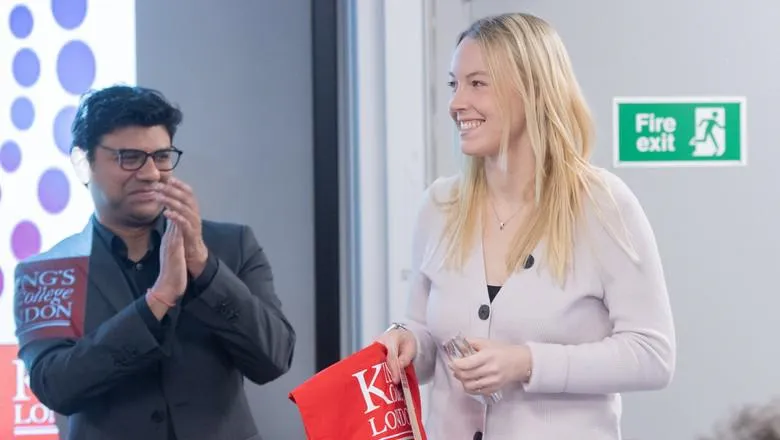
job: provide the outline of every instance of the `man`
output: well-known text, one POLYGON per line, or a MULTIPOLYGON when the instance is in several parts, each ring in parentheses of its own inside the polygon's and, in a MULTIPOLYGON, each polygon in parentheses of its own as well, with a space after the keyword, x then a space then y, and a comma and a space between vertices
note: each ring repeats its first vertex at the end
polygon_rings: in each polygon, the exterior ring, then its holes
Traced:
POLYGON ((763 402, 744 405, 726 419, 717 423, 714 427, 712 434, 698 437, 702 440, 780 440, 780 398, 775 397, 763 402))
POLYGON ((197 202, 190 186, 171 176, 182 154, 171 142, 183 115, 157 92, 139 87, 115 86, 90 93, 82 99, 72 127, 73 140, 72 157, 78 173, 86 182, 95 204, 95 213, 84 231, 66 239, 47 252, 17 266, 15 311, 20 355, 29 373, 31 390, 45 406, 69 417, 68 439, 197 440, 260 440, 243 388, 245 377, 258 384, 269 383, 290 369, 296 335, 284 315, 274 289, 270 264, 248 226, 201 220, 197 202), (89 256, 84 285, 85 300, 79 302, 79 292, 56 285, 54 273, 65 274, 67 270, 38 270, 34 266, 78 257, 81 251, 89 256), (47 310, 67 311, 68 322, 41 321, 47 310), (46 272, 46 288, 30 288, 46 272))

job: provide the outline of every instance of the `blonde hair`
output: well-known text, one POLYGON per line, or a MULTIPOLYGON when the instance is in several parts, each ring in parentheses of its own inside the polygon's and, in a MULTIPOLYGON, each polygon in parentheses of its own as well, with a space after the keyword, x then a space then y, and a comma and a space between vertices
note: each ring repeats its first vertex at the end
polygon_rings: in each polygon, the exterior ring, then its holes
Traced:
MULTIPOLYGON (((514 104, 509 100, 519 95, 525 112, 527 134, 535 157, 534 205, 526 220, 525 226, 514 238, 507 260, 507 271, 511 273, 522 269, 527 258, 542 239, 546 240, 547 262, 554 277, 563 285, 572 258, 576 221, 582 212, 584 195, 593 198, 591 190, 595 184, 607 190, 596 169, 588 163, 594 136, 591 114, 577 82, 566 50, 556 31, 544 20, 529 14, 515 13, 486 17, 475 22, 458 37, 458 44, 468 37, 480 45, 497 96, 504 125, 499 153, 504 170, 507 160, 514 104)), ((466 156, 459 185, 444 204, 447 208, 447 218, 444 233, 447 249, 445 263, 450 266, 462 267, 470 254, 487 196, 484 158, 466 156)))

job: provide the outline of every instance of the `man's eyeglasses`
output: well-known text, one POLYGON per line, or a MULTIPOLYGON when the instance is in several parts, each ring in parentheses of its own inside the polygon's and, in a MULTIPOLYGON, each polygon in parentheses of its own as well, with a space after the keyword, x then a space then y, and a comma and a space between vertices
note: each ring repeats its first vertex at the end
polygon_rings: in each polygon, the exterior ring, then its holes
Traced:
POLYGON ((149 158, 152 158, 154 164, 159 171, 171 171, 177 166, 183 152, 173 147, 152 152, 148 152, 136 149, 118 149, 100 145, 98 147, 113 152, 121 168, 127 171, 135 171, 141 169, 146 163, 149 158))

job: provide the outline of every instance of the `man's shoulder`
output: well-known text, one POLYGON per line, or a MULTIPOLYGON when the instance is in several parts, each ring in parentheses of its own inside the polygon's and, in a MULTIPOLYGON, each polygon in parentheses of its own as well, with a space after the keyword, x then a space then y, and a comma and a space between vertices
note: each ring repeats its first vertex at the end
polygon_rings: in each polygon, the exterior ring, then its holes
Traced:
POLYGON ((258 247, 263 248, 258 242, 251 227, 247 224, 241 223, 217 221, 202 219, 202 235, 206 246, 228 265, 239 264, 247 254, 255 252, 258 247))
POLYGON ((202 228, 204 239, 218 245, 239 243, 247 240, 247 234, 254 234, 249 225, 242 223, 218 221, 202 219, 202 228))
POLYGON ((76 256, 89 256, 91 249, 90 237, 84 237, 84 233, 76 233, 61 240, 47 250, 24 258, 18 263, 22 264, 54 259, 75 257, 76 256))
POLYGON ((91 236, 81 233, 77 233, 63 239, 47 250, 27 257, 20 260, 16 265, 14 269, 15 277, 18 277, 20 273, 30 270, 38 270, 43 267, 62 264, 56 261, 68 259, 73 261, 69 264, 76 264, 75 260, 79 258, 89 258, 91 251, 91 236))
POLYGON ((236 233, 240 233, 243 229, 247 228, 247 225, 241 223, 218 221, 206 219, 202 219, 202 225, 203 229, 207 229, 215 231, 231 232, 236 233))

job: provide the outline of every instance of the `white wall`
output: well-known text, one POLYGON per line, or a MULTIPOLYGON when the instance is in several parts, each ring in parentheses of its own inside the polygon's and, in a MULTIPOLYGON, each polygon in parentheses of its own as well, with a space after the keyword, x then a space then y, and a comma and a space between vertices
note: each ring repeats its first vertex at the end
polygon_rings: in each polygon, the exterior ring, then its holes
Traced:
POLYGON ((407 287, 406 276, 410 266, 412 234, 418 201, 430 178, 427 167, 431 162, 426 157, 432 134, 428 131, 429 97, 430 90, 427 67, 428 48, 424 30, 426 9, 422 0, 357 1, 350 2, 355 31, 350 42, 353 46, 354 79, 352 93, 354 136, 350 151, 356 177, 351 186, 357 202, 353 207, 355 246, 352 250, 357 256, 351 267, 351 274, 357 274, 350 294, 358 299, 357 313, 353 317, 359 321, 352 351, 367 345, 393 321, 402 315, 407 287))
POLYGON ((430 80, 432 105, 433 111, 431 115, 431 129, 434 134, 433 139, 429 146, 432 162, 429 166, 437 176, 451 175, 459 170, 460 166, 459 160, 461 156, 456 140, 455 134, 456 130, 448 111, 448 103, 451 91, 448 85, 451 56, 454 50, 457 37, 468 25, 471 14, 472 2, 460 0, 424 0, 435 12, 431 16, 427 24, 428 32, 434 41, 433 48, 427 61, 429 68, 432 73, 430 80))
MULTIPOLYGON (((353 65, 350 110, 353 136, 349 146, 350 165, 354 178, 351 183, 351 253, 349 298, 353 299, 350 328, 352 345, 345 350, 346 355, 369 344, 393 321, 403 317, 408 288, 407 278, 411 265, 411 244, 418 206, 425 188, 444 170, 450 174, 457 157, 453 150, 440 144, 452 145, 452 125, 447 112, 447 98, 436 85, 447 83, 447 73, 436 60, 449 55, 459 27, 452 18, 466 16, 466 6, 461 2, 445 4, 440 0, 396 0, 372 1, 352 0, 350 15, 354 28, 350 41, 353 65), (440 29, 433 24, 444 22, 446 26, 440 29), (443 46, 447 55, 440 55, 443 46)), ((423 416, 428 410, 428 386, 421 389, 423 416)))

